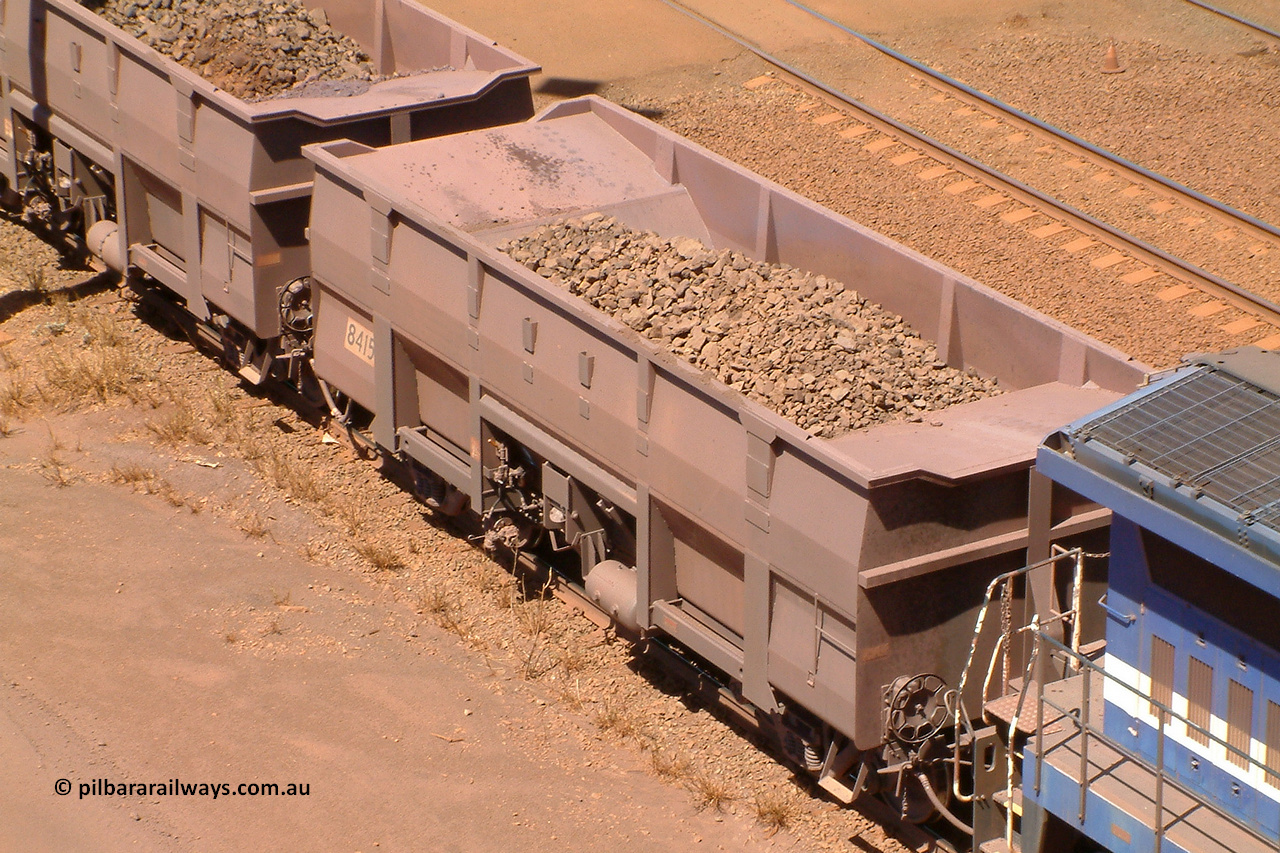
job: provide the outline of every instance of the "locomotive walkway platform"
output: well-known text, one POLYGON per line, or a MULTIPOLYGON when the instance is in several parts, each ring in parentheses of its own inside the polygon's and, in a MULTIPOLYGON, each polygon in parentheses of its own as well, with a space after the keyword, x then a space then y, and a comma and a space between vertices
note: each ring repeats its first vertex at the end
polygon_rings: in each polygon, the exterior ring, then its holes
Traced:
MULTIPOLYGON (((1045 686, 1041 741, 1032 733, 1026 744, 1023 771, 1024 797, 1099 841, 1130 850, 1169 853, 1275 853, 1276 840, 1266 840, 1229 819, 1223 812, 1181 787, 1167 773, 1159 786, 1155 767, 1122 751, 1103 735, 1103 673, 1097 670, 1045 686), (1085 724, 1083 731, 1074 713, 1083 707, 1085 724), (1038 763, 1040 774, 1039 792, 1035 790, 1038 763), (1082 776, 1085 789, 1084 801, 1080 797, 1082 776), (1072 709, 1072 715, 1062 713, 1060 709, 1072 709)), ((1033 733, 1037 712, 1034 683, 1021 714, 1033 733)))

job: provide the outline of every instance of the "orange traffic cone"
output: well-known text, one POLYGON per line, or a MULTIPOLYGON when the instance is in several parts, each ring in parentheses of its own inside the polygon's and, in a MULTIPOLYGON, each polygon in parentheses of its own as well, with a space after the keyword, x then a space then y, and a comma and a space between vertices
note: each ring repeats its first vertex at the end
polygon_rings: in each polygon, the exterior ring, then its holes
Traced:
POLYGON ((1125 67, 1121 66, 1118 61, 1117 51, 1114 43, 1110 43, 1105 56, 1102 68, 1102 72, 1108 74, 1121 73, 1125 71, 1125 67))

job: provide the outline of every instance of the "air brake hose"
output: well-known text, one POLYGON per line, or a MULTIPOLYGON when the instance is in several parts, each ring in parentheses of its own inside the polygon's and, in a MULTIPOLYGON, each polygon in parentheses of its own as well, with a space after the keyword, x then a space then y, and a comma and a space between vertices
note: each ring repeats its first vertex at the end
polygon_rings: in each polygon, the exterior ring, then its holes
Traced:
POLYGON ((917 780, 921 785, 929 801, 946 820, 960 831, 971 837, 974 833, 974 829, 955 816, 941 801, 934 790, 926 774, 922 771, 917 771, 916 776, 917 780))

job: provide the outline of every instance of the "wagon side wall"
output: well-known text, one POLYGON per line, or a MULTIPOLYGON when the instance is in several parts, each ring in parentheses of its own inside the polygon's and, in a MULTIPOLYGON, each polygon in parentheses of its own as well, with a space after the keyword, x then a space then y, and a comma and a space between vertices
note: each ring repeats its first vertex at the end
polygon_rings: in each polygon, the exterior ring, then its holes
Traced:
POLYGON ((391 437, 389 447, 418 459, 444 460, 440 473, 483 505, 480 447, 495 430, 518 439, 597 493, 620 496, 619 507, 637 521, 637 620, 677 639, 742 683, 752 700, 772 708, 775 685, 837 726, 852 731, 857 559, 865 504, 852 473, 815 456, 797 430, 691 369, 653 350, 652 346, 467 234, 394 209, 386 260, 352 235, 352 224, 382 219, 386 200, 320 166, 311 225, 318 300, 317 373, 376 412, 375 434, 391 437), (354 351, 348 334, 352 320, 376 335, 372 365, 354 351), (815 646, 814 613, 825 627, 815 646), (437 389, 434 402, 424 399, 424 388, 437 389), (789 620, 803 612, 800 627, 789 620))

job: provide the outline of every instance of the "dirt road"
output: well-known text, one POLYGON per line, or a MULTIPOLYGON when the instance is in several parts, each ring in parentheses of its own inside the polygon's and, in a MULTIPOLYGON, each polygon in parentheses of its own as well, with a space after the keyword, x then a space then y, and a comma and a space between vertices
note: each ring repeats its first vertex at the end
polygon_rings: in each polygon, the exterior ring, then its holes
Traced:
MULTIPOLYGON (((647 850, 782 849, 746 820, 693 810, 685 792, 660 783, 630 754, 602 740, 591 725, 560 712, 537 687, 497 671, 384 591, 345 570, 309 563, 268 538, 252 539, 224 519, 84 477, 61 489, 40 473, 52 434, 78 443, 59 452, 78 471, 92 471, 120 453, 107 438, 113 418, 97 416, 29 425, 0 443, 0 793, 0 851, 246 850, 612 851, 643 843, 647 850), (229 785, 220 795, 80 796, 81 788, 97 781, 229 785), (250 796, 234 793, 241 782, 307 786, 308 796, 250 796), (59 778, 70 781, 70 795, 54 793, 59 778)), ((187 465, 210 481, 235 474, 187 465)))

